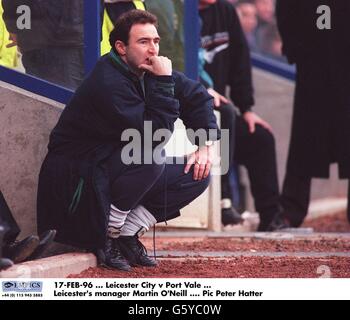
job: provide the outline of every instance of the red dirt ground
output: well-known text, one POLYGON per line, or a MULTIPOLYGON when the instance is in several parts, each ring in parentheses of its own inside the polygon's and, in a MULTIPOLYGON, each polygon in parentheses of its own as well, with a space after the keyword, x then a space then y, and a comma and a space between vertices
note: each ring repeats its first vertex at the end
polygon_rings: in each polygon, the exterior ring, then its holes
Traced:
POLYGON ((350 225, 346 217, 346 213, 345 212, 341 212, 333 215, 324 216, 316 219, 306 221, 303 225, 302 227, 313 227, 315 232, 350 232, 350 225))
MULTIPOLYGON (((168 250, 189 251, 196 252, 203 251, 207 252, 212 251, 222 251, 235 252, 239 251, 250 252, 259 252, 263 251, 276 252, 308 252, 312 251, 317 252, 350 252, 350 239, 346 239, 336 238, 332 239, 318 238, 307 240, 303 239, 287 240, 280 239, 276 240, 249 238, 199 238, 164 238, 156 240, 156 250, 168 250)), ((142 240, 150 253, 153 254, 152 239, 147 238, 142 240)))
MULTIPOLYGON (((325 258, 297 257, 242 257, 205 258, 201 257, 189 258, 174 258, 170 260, 160 260, 157 268, 135 268, 130 272, 123 272, 102 267, 90 268, 78 275, 71 275, 71 277, 92 278, 143 278, 147 277, 166 278, 294 278, 312 278, 321 277, 323 265, 329 269, 331 277, 337 277, 350 278, 350 257, 341 257, 329 256, 325 258)), ((318 252, 350 252, 350 240, 334 236, 333 238, 323 237, 311 237, 307 239, 298 239, 290 240, 278 239, 274 240, 268 239, 244 238, 156 238, 156 250, 176 250, 197 252, 202 251, 252 252, 318 252)), ((316 232, 350 232, 350 228, 344 212, 330 216, 327 216, 308 221, 302 227, 313 227, 316 232)), ((153 251, 152 238, 144 238, 142 241, 151 254, 153 251)))
POLYGON ((160 261, 158 266, 154 268, 139 267, 134 269, 130 272, 124 272, 100 267, 96 268, 91 268, 77 275, 73 275, 70 277, 79 278, 316 278, 322 275, 323 265, 329 268, 331 277, 342 278, 350 278, 350 258, 331 257, 323 259, 286 257, 282 258, 252 257, 236 257, 238 258, 220 259, 187 259, 183 261, 160 261))

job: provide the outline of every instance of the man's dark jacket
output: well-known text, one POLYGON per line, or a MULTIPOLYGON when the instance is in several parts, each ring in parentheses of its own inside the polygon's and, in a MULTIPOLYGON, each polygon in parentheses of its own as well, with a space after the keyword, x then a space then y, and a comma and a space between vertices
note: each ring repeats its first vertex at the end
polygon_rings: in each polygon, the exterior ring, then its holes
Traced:
MULTIPOLYGON (((90 249, 103 248, 110 207, 110 180, 105 163, 111 155, 121 151, 122 146, 121 137, 123 130, 134 128, 142 134, 145 120, 151 121, 153 130, 164 128, 173 131, 176 119, 180 117, 187 128, 196 130, 200 128, 217 131, 216 119, 213 110, 212 99, 203 86, 186 78, 183 74, 176 72, 171 76, 154 76, 146 73, 144 79, 144 92, 139 79, 128 71, 126 66, 117 56, 110 53, 100 59, 94 69, 79 88, 63 112, 56 126, 50 135, 49 150, 40 172, 38 192, 38 226, 39 232, 49 229, 58 229, 57 241, 90 249)), ((122 173, 126 166, 121 162, 115 164, 116 171, 122 173)))
POLYGON ((276 8, 278 25, 283 42, 283 51, 291 63, 296 63, 297 73, 294 109, 289 155, 287 170, 291 174, 303 177, 329 177, 329 164, 333 162, 339 162, 339 173, 341 178, 350 178, 350 58, 350 39, 349 35, 350 25, 350 0, 279 0, 276 8), (321 15, 317 13, 317 8, 322 5, 328 5, 331 11, 331 29, 320 30, 317 26, 317 21, 321 15))

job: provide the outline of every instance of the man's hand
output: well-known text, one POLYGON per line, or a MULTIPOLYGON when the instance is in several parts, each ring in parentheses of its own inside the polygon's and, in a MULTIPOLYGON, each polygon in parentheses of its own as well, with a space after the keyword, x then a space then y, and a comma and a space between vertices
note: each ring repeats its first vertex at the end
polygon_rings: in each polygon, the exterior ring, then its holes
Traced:
POLYGON ((150 58, 149 59, 149 64, 143 64, 139 65, 139 69, 141 69, 149 72, 155 75, 162 76, 168 76, 172 75, 172 63, 170 59, 166 57, 160 56, 154 56, 150 58))
POLYGON ((12 33, 10 33, 9 36, 9 40, 13 42, 11 42, 5 46, 7 47, 5 48, 10 48, 16 46, 17 46, 17 35, 12 33))
POLYGON ((248 111, 243 114, 243 118, 247 123, 249 128, 249 132, 252 133, 256 132, 255 131, 255 126, 258 124, 265 128, 272 133, 273 133, 272 126, 271 128, 270 124, 258 116, 258 115, 251 111, 248 111))
POLYGON ((227 104, 228 102, 229 104, 229 100, 225 97, 221 95, 216 91, 212 88, 208 88, 207 90, 210 95, 213 96, 214 100, 214 105, 216 108, 220 107, 221 103, 227 104))
POLYGON ((201 180, 204 178, 208 177, 212 165, 213 151, 213 146, 201 146, 203 147, 199 147, 197 151, 189 155, 186 166, 184 171, 187 175, 192 165, 194 165, 194 172, 193 179, 196 180, 201 180))

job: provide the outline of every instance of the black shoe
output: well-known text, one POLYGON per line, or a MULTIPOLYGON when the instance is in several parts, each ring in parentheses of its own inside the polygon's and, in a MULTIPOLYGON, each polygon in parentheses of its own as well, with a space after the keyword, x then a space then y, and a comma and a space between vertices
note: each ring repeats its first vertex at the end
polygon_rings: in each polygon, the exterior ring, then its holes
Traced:
POLYGON ((47 231, 39 235, 39 240, 40 240, 39 244, 35 250, 27 259, 28 260, 33 260, 38 259, 44 256, 46 254, 45 253, 52 243, 56 235, 56 230, 47 230, 47 231))
POLYGON ((266 231, 270 232, 277 231, 289 228, 291 228, 291 226, 288 220, 280 214, 277 214, 271 222, 266 229, 266 231))
POLYGON ((118 269, 124 271, 130 271, 131 267, 121 252, 120 247, 118 240, 118 238, 112 239, 114 238, 107 237, 104 253, 104 264, 105 264, 110 267, 118 269))
POLYGON ((4 258, 0 258, 0 270, 3 270, 8 268, 12 266, 13 264, 13 263, 10 259, 4 258))
POLYGON ((3 256, 4 256, 10 259, 15 263, 18 263, 23 261, 27 259, 34 251, 38 246, 39 244, 39 238, 36 236, 32 235, 20 241, 16 241, 12 243, 4 245, 3 250, 3 256))
POLYGON ((241 216, 234 207, 231 206, 230 208, 225 208, 221 210, 221 219, 222 223, 224 226, 229 225, 234 225, 239 224, 243 222, 243 218, 241 216))
POLYGON ((134 236, 120 236, 118 239, 122 253, 126 258, 132 266, 140 265, 142 266, 155 267, 158 263, 147 255, 147 251, 143 244, 140 241, 136 235, 134 236))

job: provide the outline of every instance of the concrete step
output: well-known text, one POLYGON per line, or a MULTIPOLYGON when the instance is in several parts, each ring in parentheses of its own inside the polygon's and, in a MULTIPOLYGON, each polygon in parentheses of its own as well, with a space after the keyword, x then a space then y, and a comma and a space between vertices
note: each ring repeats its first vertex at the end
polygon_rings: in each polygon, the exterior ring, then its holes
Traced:
POLYGON ((97 266, 97 260, 94 254, 88 253, 68 253, 41 259, 20 263, 0 272, 0 278, 64 278, 71 274, 77 274, 91 267, 97 266))

